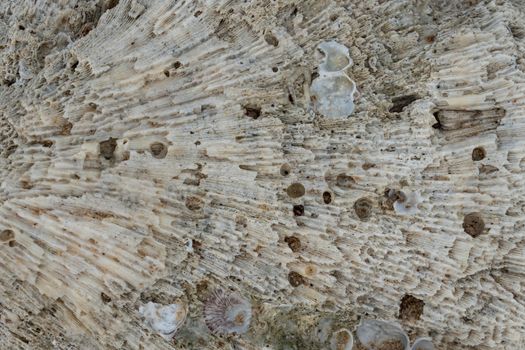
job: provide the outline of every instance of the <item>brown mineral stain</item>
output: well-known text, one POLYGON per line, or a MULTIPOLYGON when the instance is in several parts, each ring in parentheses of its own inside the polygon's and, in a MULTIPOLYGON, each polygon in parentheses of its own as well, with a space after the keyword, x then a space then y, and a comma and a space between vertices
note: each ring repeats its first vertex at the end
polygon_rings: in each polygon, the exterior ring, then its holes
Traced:
POLYGON ((411 295, 406 294, 401 300, 399 311, 399 318, 403 320, 407 320, 412 321, 419 320, 423 312, 424 307, 425 303, 422 300, 418 299, 411 295))
POLYGON ((288 244, 289 247, 293 252, 297 252, 301 250, 301 244, 300 239, 294 236, 288 236, 290 237, 286 237, 284 241, 288 244))
POLYGON ((291 271, 288 275, 288 279, 290 284, 294 287, 297 287, 303 284, 305 284, 305 280, 303 276, 298 273, 294 271, 291 271))
POLYGON ((191 210, 194 211, 201 209, 204 205, 204 204, 203 200, 197 197, 193 196, 190 196, 186 198, 185 203, 186 207, 191 210))
POLYGON ((305 188, 302 184, 298 183, 293 183, 288 187, 286 191, 289 197, 293 198, 297 198, 302 197, 305 193, 305 188))
POLYGON ((465 215, 463 223, 463 228, 466 233, 473 237, 477 237, 483 233, 485 228, 485 224, 483 219, 480 213, 474 212, 466 215, 465 215))

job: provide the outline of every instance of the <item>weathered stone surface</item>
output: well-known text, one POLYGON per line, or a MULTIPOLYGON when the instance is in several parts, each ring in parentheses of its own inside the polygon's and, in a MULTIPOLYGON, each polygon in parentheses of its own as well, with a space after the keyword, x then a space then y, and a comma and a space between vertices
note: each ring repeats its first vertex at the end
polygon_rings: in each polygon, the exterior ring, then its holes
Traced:
POLYGON ((337 329, 355 330, 361 318, 395 320, 407 331, 412 344, 417 337, 431 338, 437 349, 525 349, 525 201, 525 5, 518 0, 468 1, 428 0, 306 1, 70 0, 2 0, 0 4, 0 349, 328 349, 337 329), (332 41, 348 48, 352 63, 343 71, 357 86, 351 116, 324 116, 315 107, 310 88, 319 74, 319 44, 332 41), (214 290, 233 290, 251 303, 251 325, 244 335, 213 335, 204 322, 203 306, 214 290), (188 306, 186 318, 170 341, 157 333, 138 311, 150 302, 160 305, 182 303, 188 306), (396 213, 390 193, 418 193, 417 208, 396 213), (401 317, 402 301, 408 295, 420 302, 417 317, 401 317))

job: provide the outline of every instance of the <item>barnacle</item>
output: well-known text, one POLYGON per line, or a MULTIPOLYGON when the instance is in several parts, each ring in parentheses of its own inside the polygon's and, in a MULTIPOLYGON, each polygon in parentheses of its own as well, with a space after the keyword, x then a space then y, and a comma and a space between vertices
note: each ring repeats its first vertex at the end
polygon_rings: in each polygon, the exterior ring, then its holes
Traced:
POLYGON ((159 304, 152 302, 148 302, 147 304, 139 308, 139 313, 144 317, 146 325, 168 340, 172 338, 185 321, 187 313, 187 309, 184 304, 180 303, 165 305, 159 304))
POLYGON ((250 323, 252 314, 250 302, 237 293, 227 292, 221 289, 216 289, 210 296, 206 302, 204 308, 204 318, 207 326, 213 333, 220 334, 228 334, 235 333, 240 334, 244 333, 248 330, 250 323))
POLYGON ((348 330, 343 328, 333 333, 330 344, 331 348, 331 350, 351 350, 353 346, 353 338, 352 333, 348 330))
POLYGON ((354 81, 348 77, 345 71, 352 63, 347 47, 333 41, 328 42, 323 42, 318 46, 318 50, 324 54, 323 60, 319 65, 319 76, 312 82, 311 91, 316 110, 324 116, 331 118, 343 117, 351 115, 354 109, 354 103, 353 98, 356 91, 356 85, 354 81))
POLYGON ((411 348, 408 336, 398 323, 380 320, 363 320, 357 329, 357 336, 360 344, 369 350, 409 350, 434 350, 431 340, 427 338, 417 338, 412 347, 411 348))

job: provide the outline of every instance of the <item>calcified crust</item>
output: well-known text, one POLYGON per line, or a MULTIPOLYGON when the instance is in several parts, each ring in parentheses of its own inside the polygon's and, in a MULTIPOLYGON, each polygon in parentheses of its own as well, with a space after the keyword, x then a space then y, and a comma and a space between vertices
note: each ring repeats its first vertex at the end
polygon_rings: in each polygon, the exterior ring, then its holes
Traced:
POLYGON ((252 314, 250 302, 236 293, 228 292, 221 290, 216 290, 210 295, 205 304, 204 309, 204 316, 206 324, 213 333, 220 334, 229 334, 233 333, 242 334, 246 332, 249 328, 252 314))
MULTIPOLYGON (((354 331, 362 318, 396 320, 413 337, 431 336, 436 349, 525 350, 523 323, 525 316, 525 26, 522 0, 0 0, 0 349, 131 349, 295 349, 329 349, 331 332, 343 328, 354 331), (218 287, 235 290, 254 303, 250 330, 241 336, 216 337, 207 329, 201 310, 209 292, 218 287), (351 116, 330 118, 318 112, 311 90, 324 58, 317 51, 323 47, 334 55, 327 64, 330 71, 343 69, 356 85, 351 116), (168 306, 176 300, 188 301, 188 317, 170 344, 147 326, 137 310, 149 301, 168 306), (393 206, 400 196, 386 197, 385 190, 420 194, 416 212, 400 216, 393 206), (399 309, 408 295, 425 305, 414 314, 399 309), (333 322, 321 341, 314 337, 321 318, 333 322)), ((350 90, 349 80, 337 80, 350 90)))

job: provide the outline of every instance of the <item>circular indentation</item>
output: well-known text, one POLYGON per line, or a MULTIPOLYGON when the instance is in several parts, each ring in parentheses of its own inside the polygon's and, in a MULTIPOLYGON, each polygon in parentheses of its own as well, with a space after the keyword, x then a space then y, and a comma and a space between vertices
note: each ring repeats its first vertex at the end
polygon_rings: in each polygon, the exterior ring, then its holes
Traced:
POLYGON ((371 200, 367 198, 359 198, 354 204, 354 209, 356 214, 359 218, 361 220, 366 220, 370 217, 372 212, 373 204, 371 200))
POLYGON ((14 239, 15 235, 13 231, 9 229, 6 229, 0 232, 0 241, 5 242, 9 241, 13 239, 14 239))
POLYGON ((463 223, 463 228, 466 233, 473 237, 476 237, 483 233, 483 232, 485 228, 485 224, 483 219, 480 213, 474 212, 466 215, 465 215, 463 223))
POLYGON ((304 272, 306 276, 311 277, 316 274, 317 270, 318 269, 314 266, 316 265, 307 265, 305 268, 304 272))
POLYGON ((355 181, 352 176, 351 176, 344 174, 339 174, 338 176, 337 174, 336 182, 339 187, 346 188, 350 188, 354 183, 355 185, 355 181))
POLYGON ((472 154, 472 160, 474 161, 478 161, 483 160, 486 156, 486 152, 484 148, 482 147, 477 147, 473 149, 472 154))
POLYGON ((303 185, 299 183, 293 183, 288 187, 286 191, 289 197, 293 198, 297 198, 302 197, 305 193, 305 189, 303 185))
POLYGON ((323 202, 326 204, 330 204, 332 200, 332 196, 330 192, 326 191, 324 192, 323 193, 323 202))
POLYGON ((289 236, 284 239, 284 240, 288 245, 290 249, 294 252, 297 252, 301 250, 301 243, 300 239, 294 236, 289 236))
POLYGON ((150 151, 153 156, 158 159, 161 159, 166 157, 167 153, 167 148, 163 143, 159 142, 155 142, 150 145, 150 151))
POLYGON ((280 169, 280 174, 283 176, 288 176, 291 172, 291 166, 287 164, 283 164, 280 169))
POLYGON ((272 67, 272 71, 275 73, 278 72, 279 68, 278 70, 278 67, 272 67))
POLYGON ((290 284, 294 287, 297 287, 305 283, 305 280, 303 276, 298 273, 294 271, 291 271, 288 275, 288 279, 290 284))
POLYGON ((304 206, 302 205, 294 205, 293 208, 293 212, 295 216, 303 216, 304 214, 304 206))

